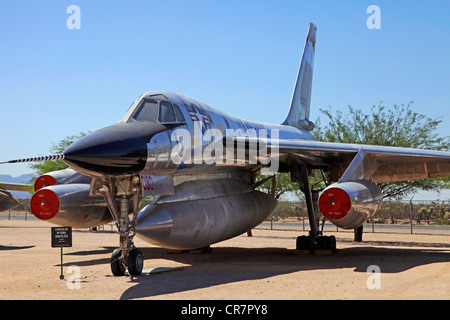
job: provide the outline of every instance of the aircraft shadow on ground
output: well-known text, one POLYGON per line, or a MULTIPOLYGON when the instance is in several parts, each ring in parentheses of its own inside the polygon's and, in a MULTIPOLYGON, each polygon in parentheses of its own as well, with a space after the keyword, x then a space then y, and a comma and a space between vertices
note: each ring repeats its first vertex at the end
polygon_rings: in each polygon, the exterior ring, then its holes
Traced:
POLYGON ((71 256, 84 256, 101 254, 112 253, 115 248, 116 247, 103 247, 103 249, 94 250, 86 251, 79 251, 68 253, 64 254, 66 255, 71 256))
MULTIPOLYGON (((64 256, 86 256, 104 254, 111 254, 115 248, 116 247, 103 247, 103 249, 94 250, 88 251, 79 251, 67 253, 64 253, 64 256)), ((85 266, 91 266, 103 264, 109 264, 110 262, 110 258, 101 258, 97 259, 94 259, 82 261, 77 261, 75 264, 80 267, 85 266)), ((75 263, 67 261, 62 264, 65 266, 69 266, 75 263)), ((55 266, 60 266, 60 264, 56 264, 55 266)))
POLYGON ((34 245, 30 246, 8 246, 0 245, 0 251, 17 250, 27 249, 35 247, 34 245))
POLYGON ((167 254, 164 249, 154 248, 141 249, 146 258, 144 268, 159 267, 152 264, 152 258, 166 259, 189 265, 179 271, 139 276, 132 281, 137 284, 128 289, 122 294, 121 299, 127 299, 142 298, 181 292, 248 280, 257 280, 290 273, 312 270, 327 270, 343 268, 354 268, 354 272, 367 272, 367 268, 371 265, 378 265, 382 273, 398 273, 416 267, 433 263, 449 261, 449 252, 443 249, 427 250, 429 249, 382 248, 362 246, 340 249, 336 255, 298 255, 291 250, 280 248, 256 248, 218 247, 213 249, 213 253, 201 254, 191 254, 187 253, 167 254))

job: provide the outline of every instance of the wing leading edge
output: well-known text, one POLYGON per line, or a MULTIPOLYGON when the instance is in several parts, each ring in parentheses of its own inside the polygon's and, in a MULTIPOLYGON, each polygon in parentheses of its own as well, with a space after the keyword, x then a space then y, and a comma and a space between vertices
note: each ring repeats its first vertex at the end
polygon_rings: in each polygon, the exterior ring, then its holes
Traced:
POLYGON ((22 184, 18 183, 12 183, 0 182, 0 212, 10 210, 16 207, 21 205, 17 200, 11 193, 5 190, 16 191, 24 191, 32 193, 35 191, 33 185, 22 184))
POLYGON ((32 193, 34 192, 34 186, 30 184, 12 183, 0 182, 0 189, 3 189, 13 191, 24 191, 32 193))
POLYGON ((281 161, 299 160, 316 167, 328 167, 332 173, 332 181, 348 181, 361 179, 370 180, 375 183, 404 181, 408 180, 443 177, 450 176, 450 152, 409 148, 379 146, 323 142, 304 140, 281 140, 240 137, 234 137, 236 143, 243 139, 250 144, 266 145, 272 157, 278 156, 281 161))

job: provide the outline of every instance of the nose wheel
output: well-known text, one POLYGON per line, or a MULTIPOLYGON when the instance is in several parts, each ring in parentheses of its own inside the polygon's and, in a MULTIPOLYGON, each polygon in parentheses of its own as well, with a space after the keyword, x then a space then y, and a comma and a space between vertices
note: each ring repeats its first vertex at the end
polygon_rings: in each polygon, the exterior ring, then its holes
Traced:
POLYGON ((115 276, 122 276, 125 274, 126 268, 124 264, 122 263, 121 258, 121 250, 122 249, 118 248, 114 250, 112 254, 110 263, 112 274, 115 276))
POLYGON ((128 268, 128 273, 132 276, 137 276, 141 275, 143 269, 144 261, 143 255, 140 249, 135 248, 131 249, 126 260, 127 264, 126 265, 123 263, 124 259, 122 256, 122 252, 121 248, 118 248, 113 251, 111 258, 111 262, 110 262, 112 274, 115 276, 124 276, 125 274, 126 268, 128 268))
POLYGON ((110 262, 112 274, 115 276, 124 276, 127 268, 130 276, 137 276, 141 274, 143 269, 144 261, 142 252, 134 246, 133 239, 136 233, 135 227, 141 195, 140 180, 138 176, 137 177, 117 179, 109 178, 107 183, 104 184, 99 190, 104 196, 119 232, 120 240, 120 248, 115 249, 112 254, 110 262))
POLYGON ((141 274, 143 269, 144 261, 143 255, 141 251, 139 249, 135 248, 130 251, 127 261, 128 263, 128 270, 131 276, 137 276, 141 274))

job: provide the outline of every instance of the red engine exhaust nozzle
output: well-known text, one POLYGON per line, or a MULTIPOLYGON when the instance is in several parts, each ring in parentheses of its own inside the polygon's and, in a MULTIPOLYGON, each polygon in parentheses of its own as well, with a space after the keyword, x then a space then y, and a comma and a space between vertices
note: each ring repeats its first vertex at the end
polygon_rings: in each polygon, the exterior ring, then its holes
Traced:
POLYGON ((35 192, 45 187, 50 186, 57 184, 57 181, 53 176, 49 175, 43 175, 36 179, 36 180, 34 184, 34 188, 35 192))
POLYGON ((34 193, 31 199, 30 204, 31 210, 34 215, 39 219, 43 220, 47 220, 52 218, 59 212, 60 204, 59 198, 57 194, 50 190, 46 189, 42 189, 34 193))
POLYGON ((319 208, 323 215, 327 218, 332 220, 341 219, 347 215, 351 208, 351 202, 350 198, 347 193, 343 190, 338 188, 329 188, 322 193, 319 199, 319 208))

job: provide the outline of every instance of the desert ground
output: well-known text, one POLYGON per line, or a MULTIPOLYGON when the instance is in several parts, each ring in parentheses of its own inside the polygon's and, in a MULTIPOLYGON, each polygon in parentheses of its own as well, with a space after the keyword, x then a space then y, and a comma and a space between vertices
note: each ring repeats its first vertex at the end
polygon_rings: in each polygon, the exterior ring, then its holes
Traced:
POLYGON ((374 299, 433 299, 450 300, 450 236, 436 235, 365 233, 363 243, 353 242, 353 233, 336 233, 338 252, 333 255, 305 255, 295 251, 295 238, 306 232, 276 230, 254 229, 251 238, 246 234, 211 246, 212 253, 172 253, 136 238, 135 243, 143 252, 145 259, 144 274, 137 277, 112 277, 109 264, 111 254, 118 244, 118 235, 106 228, 104 232, 91 232, 87 230, 73 230, 72 247, 63 249, 63 267, 64 279, 61 280, 60 249, 51 247, 51 224, 41 221, 0 220, 0 300, 65 300, 96 299, 109 300, 132 299, 185 300, 283 300, 318 299, 322 300, 355 299, 361 300, 374 299))

